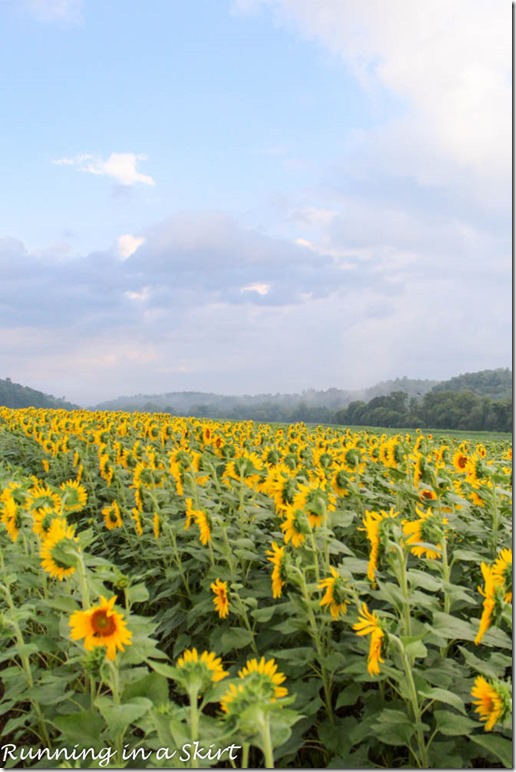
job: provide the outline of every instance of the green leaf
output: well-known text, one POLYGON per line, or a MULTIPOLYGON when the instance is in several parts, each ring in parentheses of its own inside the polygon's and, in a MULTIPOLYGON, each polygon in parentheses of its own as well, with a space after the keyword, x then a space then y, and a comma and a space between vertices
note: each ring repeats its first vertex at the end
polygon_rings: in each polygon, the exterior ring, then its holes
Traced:
POLYGON ((346 706, 350 706, 355 705, 362 692, 361 686, 357 683, 352 683, 346 687, 339 693, 336 704, 336 709, 346 706))
POLYGON ((511 741, 497 734, 483 735, 479 735, 475 734, 470 736, 470 740, 490 753, 503 763, 505 768, 513 768, 513 747, 511 741))
POLYGON ((144 583, 140 583, 129 587, 126 591, 128 601, 130 606, 136 603, 144 602, 148 600, 150 596, 148 591, 144 583))
POLYGON ((70 614, 76 611, 79 607, 76 599, 70 596, 58 596, 53 598, 42 600, 40 605, 70 614))
POLYGON ((477 631, 471 622, 463 620, 443 612, 435 611, 433 617, 433 626, 435 631, 447 640, 461 640, 474 641, 477 631))
POLYGON ((437 579, 425 572, 416 569, 412 569, 407 572, 407 577, 410 583, 415 586, 418 586, 433 593, 438 592, 442 589, 442 580, 437 579))
POLYGON ((410 659, 413 660, 420 658, 424 658, 428 655, 428 651, 426 647, 420 639, 411 640, 410 638, 402 638, 403 644, 404 642, 406 652, 410 659))
POLYGON ((146 697, 156 706, 168 702, 168 683, 166 678, 155 671, 127 685, 123 693, 123 702, 130 702, 136 697, 146 697))
POLYGON ((460 716, 453 712, 445 710, 435 710, 434 715, 437 727, 442 734, 449 736, 465 736, 469 735, 471 730, 478 727, 478 722, 472 720, 465 716, 460 716))
POLYGON ((463 700, 456 694, 446 689, 435 687, 437 688, 431 688, 427 690, 420 690, 418 693, 426 699, 430 699, 450 705, 465 715, 466 712, 463 700))
POLYGON ((278 607, 277 605, 270 606, 254 609, 256 610, 251 611, 251 616, 258 622, 262 623, 270 621, 272 617, 276 611, 278 607))
POLYGON ((236 627, 225 631, 220 637, 220 650, 222 654, 224 654, 234 649, 239 649, 249 645, 253 638, 253 633, 245 628, 240 628, 236 627))
POLYGON ((55 717, 52 722, 63 734, 63 739, 71 745, 78 743, 84 746, 89 745, 95 748, 100 747, 104 744, 100 737, 105 725, 101 717, 97 712, 91 711, 83 711, 75 713, 55 717))
POLYGON ((133 723, 144 716, 152 707, 152 702, 146 698, 140 697, 134 698, 132 702, 117 705, 109 698, 105 696, 101 696, 95 700, 95 704, 99 709, 107 724, 111 733, 115 735, 123 733, 133 723))
POLYGON ((410 720, 406 714, 401 711, 389 709, 384 709, 377 717, 374 729, 377 738, 381 741, 389 745, 398 746, 408 745, 415 731, 414 723, 410 720))

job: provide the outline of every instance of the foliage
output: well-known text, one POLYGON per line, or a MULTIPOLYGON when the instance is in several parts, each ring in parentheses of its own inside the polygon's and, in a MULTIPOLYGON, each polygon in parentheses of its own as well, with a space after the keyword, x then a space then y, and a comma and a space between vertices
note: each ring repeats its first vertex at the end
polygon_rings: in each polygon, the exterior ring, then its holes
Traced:
POLYGON ((198 767, 399 768, 511 766, 511 450, 507 441, 485 443, 414 433, 389 435, 335 428, 220 422, 150 414, 0 408, 0 543, 0 713, 5 767, 61 765, 172 768, 198 767))
POLYGON ((10 378, 0 379, 0 405, 12 408, 20 408, 31 407, 44 408, 69 409, 76 409, 78 406, 68 402, 64 398, 57 398, 26 386, 12 382, 10 378))
POLYGON ((510 432, 512 425, 512 398, 504 401, 493 400, 486 396, 479 396, 470 391, 447 391, 434 388, 419 401, 414 398, 410 399, 405 392, 397 391, 387 396, 376 397, 369 402, 354 401, 346 409, 336 412, 336 423, 340 424, 362 426, 405 427, 419 427, 437 429, 454 429, 474 431, 487 431, 510 432))

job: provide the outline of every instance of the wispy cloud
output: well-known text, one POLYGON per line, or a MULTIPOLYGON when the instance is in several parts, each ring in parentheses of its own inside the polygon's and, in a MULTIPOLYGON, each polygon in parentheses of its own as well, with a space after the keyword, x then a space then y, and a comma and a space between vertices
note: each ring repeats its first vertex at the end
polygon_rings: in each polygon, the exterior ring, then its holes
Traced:
MULTIPOLYGON (((243 13, 262 8, 271 9, 277 23, 293 26, 306 38, 314 40, 346 64, 374 99, 383 92, 397 99, 396 116, 391 113, 381 126, 360 132, 361 149, 368 144, 370 167, 416 178, 425 184, 461 187, 461 194, 483 195, 488 201, 499 181, 509 182, 511 171, 511 4, 502 0, 435 0, 425 3, 412 0, 280 0, 234 0, 234 7, 243 13)), ((362 173, 364 157, 360 156, 362 173)))
POLYGON ((131 186, 138 183, 149 185, 155 185, 155 181, 152 176, 140 173, 136 168, 138 162, 147 160, 147 154, 121 153, 113 152, 106 160, 91 154, 81 154, 71 157, 66 157, 54 160, 53 164, 64 166, 73 166, 79 171, 99 175, 104 175, 112 178, 119 184, 125 186, 131 186))
POLYGON ((55 22, 55 21, 76 24, 82 20, 82 12, 83 0, 23 0, 24 7, 37 19, 42 21, 55 22))

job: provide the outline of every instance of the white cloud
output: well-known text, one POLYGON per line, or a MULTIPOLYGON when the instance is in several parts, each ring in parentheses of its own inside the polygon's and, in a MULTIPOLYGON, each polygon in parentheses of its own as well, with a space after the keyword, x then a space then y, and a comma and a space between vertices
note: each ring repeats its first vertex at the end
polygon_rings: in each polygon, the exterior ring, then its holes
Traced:
POLYGON ((255 292, 262 296, 267 295, 270 290, 270 285, 265 283, 254 283, 243 287, 241 287, 241 292, 255 292))
POLYGON ((143 154, 125 153, 113 153, 105 160, 91 154, 80 154, 76 156, 58 159, 52 162, 58 165, 70 165, 76 167, 78 171, 99 175, 105 175, 111 177, 119 184, 125 186, 131 186, 137 183, 149 185, 155 185, 155 180, 149 175, 142 174, 136 170, 137 161, 147 160, 147 156, 143 154))
POLYGON ((145 287, 140 291, 128 291, 124 292, 124 296, 130 300, 137 301, 147 301, 151 295, 149 287, 145 287))
POLYGON ((485 183, 509 182, 511 172, 511 4, 506 0, 433 0, 429 2, 406 0, 249 0, 237 0, 236 7, 244 12, 264 6, 272 8, 277 21, 296 26, 304 37, 315 40, 346 62, 374 98, 377 91, 386 89, 399 100, 398 117, 375 131, 362 133, 361 138, 371 142, 370 166, 379 163, 430 184, 449 184, 457 174, 465 190, 474 177, 477 190, 489 198, 492 190, 485 191, 485 183))
POLYGON ((130 234, 123 234, 117 240, 117 246, 118 254, 121 259, 126 259, 132 255, 145 241, 145 237, 137 237, 130 234))

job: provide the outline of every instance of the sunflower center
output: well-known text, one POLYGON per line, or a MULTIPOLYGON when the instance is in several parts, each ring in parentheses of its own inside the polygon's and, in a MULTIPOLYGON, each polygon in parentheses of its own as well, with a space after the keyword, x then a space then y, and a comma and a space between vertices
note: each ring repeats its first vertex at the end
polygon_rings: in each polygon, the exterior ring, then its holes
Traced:
POLYGON ((101 609, 97 609, 93 614, 91 618, 91 625, 95 633, 102 636, 108 636, 112 634, 116 631, 116 624, 112 616, 108 616, 105 610, 101 609))

